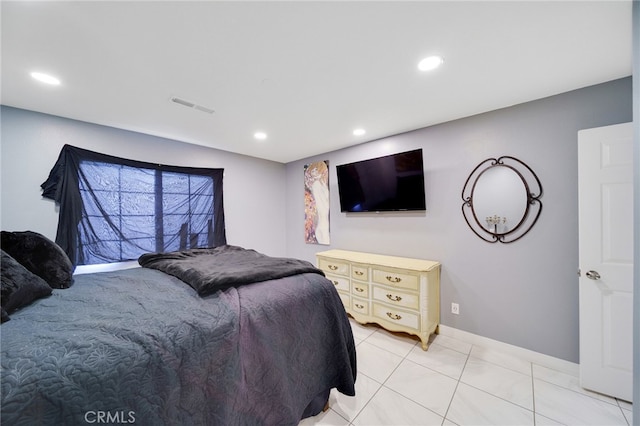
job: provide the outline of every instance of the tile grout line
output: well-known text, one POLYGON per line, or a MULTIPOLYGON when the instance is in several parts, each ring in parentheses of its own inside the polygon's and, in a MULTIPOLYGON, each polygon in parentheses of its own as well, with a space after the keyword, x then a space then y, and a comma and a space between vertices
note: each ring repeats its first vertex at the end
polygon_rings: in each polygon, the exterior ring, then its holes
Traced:
MULTIPOLYGON (((498 399, 532 413, 535 420, 535 405, 533 410, 523 406, 519 404, 492 393, 488 391, 473 385, 466 383, 461 380, 469 359, 472 357, 470 352, 468 356, 459 379, 458 382, 477 390, 483 393, 498 399)), ((455 389, 454 396, 458 388, 458 384, 455 389)), ((447 411, 447 415, 451 404, 451 402, 447 411)), ((524 374, 521 371, 520 374, 524 374)), ((533 382, 533 376, 532 379, 533 382)))
MULTIPOLYGON (((446 349, 466 355, 465 363, 462 368, 458 377, 456 378, 432 368, 410 360, 408 357, 415 348, 419 346, 420 342, 418 342, 412 347, 389 375, 384 381, 381 386, 395 393, 432 412, 443 419, 441 424, 444 425, 444 422, 448 420, 446 417, 452 402, 467 363, 471 356, 473 344, 471 344, 468 352, 461 352, 460 350, 451 348, 445 345, 437 344, 434 339, 429 345, 430 346, 434 345, 441 346, 446 349), (424 405, 384 385, 405 360, 406 361, 412 363, 426 369, 450 378, 456 380, 456 386, 449 402, 447 409, 443 415, 424 405)), ((368 343, 375 347, 393 354, 395 353, 372 343, 368 343)), ((375 332, 366 337, 362 342, 366 341, 366 340, 377 332, 375 332)), ((372 396, 365 406, 369 404, 373 396, 372 396)), ((380 389, 373 395, 375 396, 380 389)), ((363 411, 361 409, 358 414, 363 411)), ((450 419, 449 422, 454 423, 450 419)))
MULTIPOLYGON (((411 353, 421 342, 416 342, 406 354, 404 355, 400 361, 381 384, 381 385, 362 408, 355 416, 353 420, 356 420, 357 418, 364 410, 383 387, 388 390, 426 409, 443 418, 442 425, 446 419, 446 416, 440 416, 440 414, 416 401, 386 386, 385 385, 390 378, 397 370, 403 362, 407 361, 417 365, 420 365, 408 359, 408 357, 411 353)), ((397 354, 384 348, 372 343, 368 343, 375 347, 397 356, 397 354)), ((374 335, 377 331, 375 331, 361 341, 361 343, 366 341, 370 337, 374 335)), ((427 367, 421 366, 433 371, 437 371, 427 367)), ((375 381, 374 379, 364 374, 363 375, 375 381)), ((349 423, 353 426, 353 421, 349 423)), ((462 371, 459 376, 462 377, 462 371)), ((469 356, 467 353, 467 360, 469 356)), ((446 375, 444 376, 451 377, 446 375)), ((429 346, 431 346, 432 342, 429 346)), ((465 364, 466 366, 466 359, 465 364)))
MULTIPOLYGON (((463 375, 465 369, 469 360, 473 346, 473 344, 472 344, 466 357, 464 365, 457 380, 455 389, 454 390, 444 415, 442 424, 443 426, 446 420, 447 422, 447 416, 451 407, 452 403, 454 399, 463 375)), ((448 420, 453 423, 455 423, 451 420, 448 420)))
MULTIPOLYGON (((407 358, 411 353, 421 342, 416 342, 412 347, 404 356, 402 359, 384 381, 381 386, 376 392, 374 396, 379 392, 382 387, 384 387, 388 390, 395 393, 422 407, 430 411, 439 416, 440 414, 418 402, 384 385, 387 384, 386 383, 397 370, 403 362, 407 361, 415 364, 417 364, 407 358)), ((443 420, 441 424, 443 424, 447 417, 442 416, 443 420)), ((373 399, 373 395, 372 397, 367 403, 367 404, 373 399)))
MULTIPOLYGON (((530 375, 532 379, 532 389, 534 380, 538 380, 577 394, 588 397, 597 401, 618 406, 622 411, 623 409, 617 398, 609 396, 614 401, 598 398, 598 397, 549 380, 542 377, 536 377, 534 371, 534 366, 538 365, 549 370, 563 374, 570 374, 560 370, 542 365, 535 363, 537 362, 525 360, 530 366, 530 375)), ((506 369, 517 373, 524 374, 522 371, 508 366, 502 365, 492 360, 485 359, 476 357, 472 355, 473 347, 485 348, 480 345, 472 344, 472 349, 469 353, 469 357, 473 357, 483 361, 506 369)), ((534 401, 534 408, 533 412, 535 413, 535 398, 534 401)), ((511 403, 507 399, 504 400, 511 403)), ((608 395, 601 394, 604 396, 608 396, 608 395)))
POLYGON ((630 423, 628 418, 625 414, 624 410, 621 405, 617 397, 615 400, 622 414, 623 418, 627 424, 627 426, 630 426, 630 423))
POLYGON ((532 397, 533 418, 533 425, 536 426, 536 405, 535 390, 534 369, 532 361, 530 364, 531 377, 532 397))
MULTIPOLYGON (((534 379, 551 385, 576 394, 581 396, 590 398, 598 402, 616 406, 622 410, 617 398, 604 394, 597 394, 605 397, 615 400, 612 402, 606 399, 602 399, 598 397, 588 393, 582 392, 573 388, 551 381, 541 377, 535 377, 534 379)), ((588 391, 588 389, 582 388, 581 389, 588 391)))
MULTIPOLYGON (((382 383, 380 383, 380 386, 367 401, 363 406, 354 416, 353 421, 348 420, 350 425, 354 425, 352 424, 370 403, 383 387, 392 391, 393 390, 384 386, 387 381, 393 374, 407 357, 411 351, 416 346, 414 345, 405 355, 402 359, 395 367, 392 372, 388 375, 382 383)), ((378 346, 372 343, 367 343, 381 350, 383 350, 394 355, 398 355, 394 353, 378 346)), ((360 343, 364 343, 372 336, 378 331, 376 330, 361 341, 360 343)), ((372 380, 377 382, 376 380, 362 373, 358 374, 362 374, 372 380)))
MULTIPOLYGON (((532 409, 530 410, 533 415, 533 424, 537 425, 536 415, 537 411, 536 402, 536 388, 535 379, 540 381, 576 394, 601 402, 617 406, 626 425, 630 425, 631 423, 626 414, 621 402, 618 398, 612 398, 612 401, 608 400, 603 400, 592 395, 582 392, 547 379, 542 377, 536 377, 535 370, 537 363, 529 360, 525 360, 529 363, 528 367, 531 380, 532 398, 532 409)), ((460 384, 462 378, 465 370, 472 355, 474 349, 477 345, 471 344, 468 352, 463 352, 458 349, 438 344, 440 346, 467 355, 462 369, 456 381, 456 385, 442 420, 442 425, 447 421, 452 422, 447 417, 460 384)), ((382 386, 404 397, 405 396, 387 387, 386 384, 392 375, 396 372, 400 365, 406 361, 413 362, 407 358, 418 343, 415 343, 412 348, 403 356, 401 360, 384 380, 381 385, 354 418, 354 420, 361 414, 364 409, 379 392, 382 386)), ((480 358, 484 361, 518 373, 523 373, 523 371, 499 364, 492 360, 480 358)), ((474 386, 470 386, 483 392, 525 409, 527 408, 508 400, 490 393, 474 386)), ((398 354, 382 346, 367 342, 377 348, 396 355, 398 354)), ((557 373, 570 374, 553 368, 542 366, 557 373)), ((371 336, 375 335, 376 330, 361 341, 362 342, 367 341, 371 336)), ((436 370, 418 363, 423 367, 437 372, 443 374, 436 370)), ((419 403, 418 404, 438 415, 439 414, 419 403)), ((432 341, 430 345, 438 343, 432 341)), ((407 399, 417 403, 410 398, 407 399)))

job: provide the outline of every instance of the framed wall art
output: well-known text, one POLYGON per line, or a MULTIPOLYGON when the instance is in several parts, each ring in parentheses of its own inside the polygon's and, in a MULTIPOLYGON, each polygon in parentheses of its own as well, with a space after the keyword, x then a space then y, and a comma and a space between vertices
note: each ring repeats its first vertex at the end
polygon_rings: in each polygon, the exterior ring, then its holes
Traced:
POLYGON ((326 245, 330 244, 330 239, 329 216, 330 212, 329 181, 329 162, 326 160, 308 164, 304 166, 304 178, 305 220, 305 242, 309 244, 322 244, 326 245))

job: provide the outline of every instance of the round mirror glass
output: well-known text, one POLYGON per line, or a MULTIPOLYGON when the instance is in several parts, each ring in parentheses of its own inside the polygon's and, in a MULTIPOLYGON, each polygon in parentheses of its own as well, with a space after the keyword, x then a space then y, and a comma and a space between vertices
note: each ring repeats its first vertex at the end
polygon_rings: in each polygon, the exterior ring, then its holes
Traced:
POLYGON ((527 188, 523 179, 516 171, 509 167, 502 165, 497 165, 488 168, 479 176, 474 186, 472 194, 474 215, 478 223, 487 231, 494 234, 505 234, 516 228, 527 212, 528 202, 527 188))

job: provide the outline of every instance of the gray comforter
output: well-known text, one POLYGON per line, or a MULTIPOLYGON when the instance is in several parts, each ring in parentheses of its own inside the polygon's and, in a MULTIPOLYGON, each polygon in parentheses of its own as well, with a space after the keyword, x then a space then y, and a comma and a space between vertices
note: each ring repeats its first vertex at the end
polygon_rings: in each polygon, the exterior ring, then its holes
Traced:
POLYGON ((1 325, 1 420, 6 425, 83 425, 89 423, 132 423, 145 425, 296 425, 313 398, 332 388, 353 396, 356 371, 355 348, 348 320, 334 286, 319 274, 305 274, 226 289, 204 298, 180 280, 155 270, 136 268, 123 271, 76 276, 72 288, 60 290, 13 314, 10 321, 1 325))
POLYGON ((141 266, 161 271, 179 278, 195 289, 202 297, 224 288, 280 278, 305 273, 315 273, 325 275, 322 271, 306 261, 300 259, 268 256, 251 249, 247 249, 237 246, 224 245, 213 248, 203 248, 163 253, 148 253, 141 256, 138 261, 141 266))

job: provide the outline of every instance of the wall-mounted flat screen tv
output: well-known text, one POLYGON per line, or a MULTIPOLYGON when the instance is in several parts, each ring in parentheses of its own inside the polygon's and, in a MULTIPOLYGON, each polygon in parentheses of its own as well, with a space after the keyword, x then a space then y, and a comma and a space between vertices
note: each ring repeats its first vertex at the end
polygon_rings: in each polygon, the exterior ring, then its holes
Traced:
POLYGON ((341 212, 371 212, 394 211, 426 210, 424 173, 422 149, 410 151, 337 166, 337 175, 341 212))

